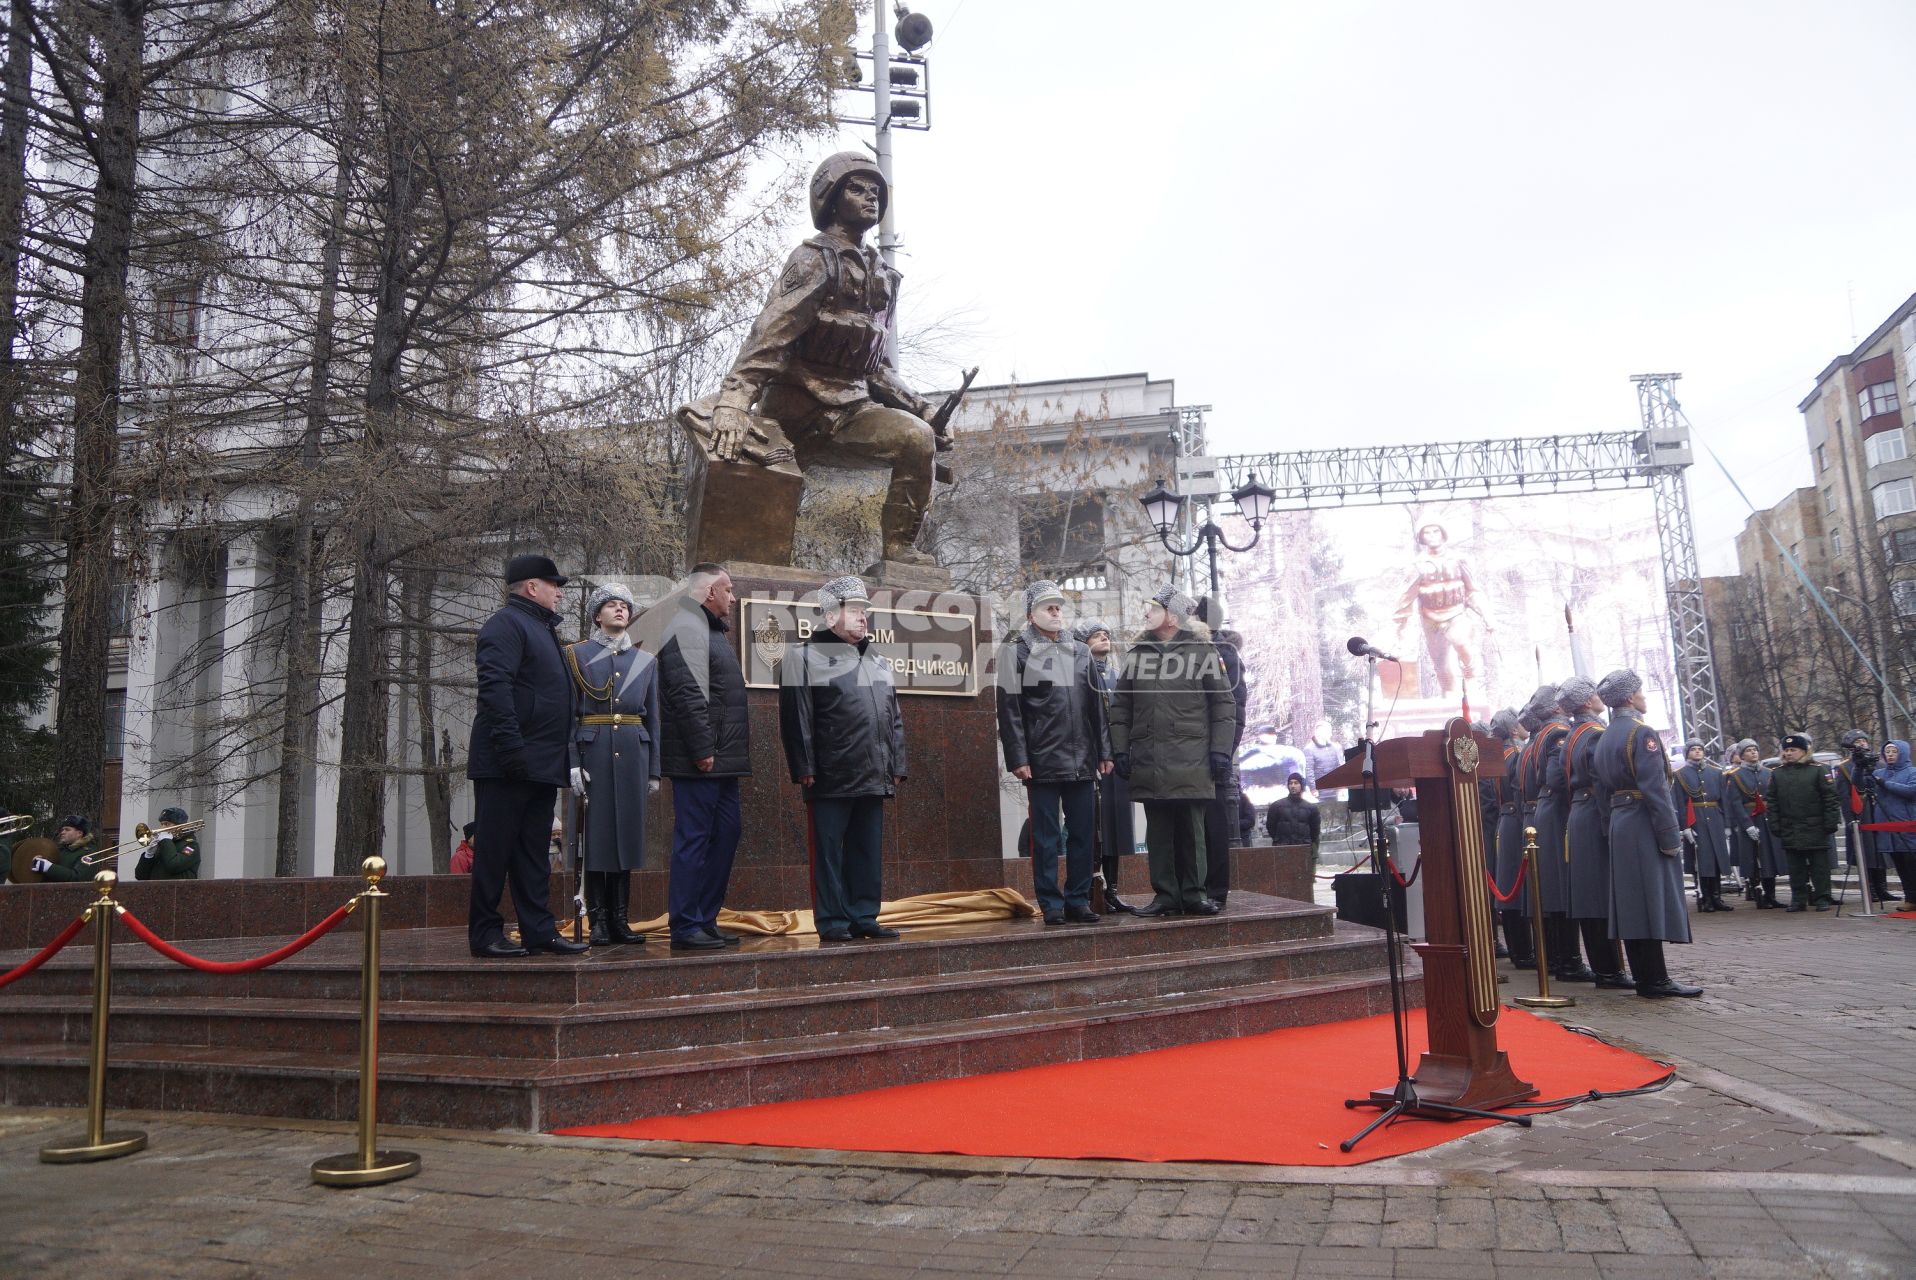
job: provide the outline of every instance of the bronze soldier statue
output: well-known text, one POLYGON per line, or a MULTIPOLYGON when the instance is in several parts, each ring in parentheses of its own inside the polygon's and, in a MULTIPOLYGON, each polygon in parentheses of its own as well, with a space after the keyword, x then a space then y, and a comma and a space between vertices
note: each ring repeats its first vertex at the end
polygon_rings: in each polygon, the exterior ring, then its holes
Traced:
POLYGON ((932 566, 934 561, 914 547, 931 500, 936 451, 950 446, 942 431, 957 398, 937 410, 900 380, 887 352, 901 278, 863 238, 878 223, 892 195, 874 160, 858 152, 840 152, 821 162, 810 181, 811 221, 820 232, 795 248, 718 392, 681 407, 677 420, 718 463, 749 462, 771 470, 795 462, 803 469, 822 461, 855 467, 889 467, 890 479, 881 520, 884 560, 912 566, 932 566))

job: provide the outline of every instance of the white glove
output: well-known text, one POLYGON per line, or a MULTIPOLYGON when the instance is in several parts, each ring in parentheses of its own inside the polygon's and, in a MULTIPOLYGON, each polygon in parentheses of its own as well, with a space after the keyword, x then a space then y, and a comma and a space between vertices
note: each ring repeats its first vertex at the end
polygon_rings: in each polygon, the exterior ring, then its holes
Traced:
POLYGON ((142 852, 141 857, 142 861, 153 858, 156 854, 156 850, 149 848, 142 852))
POLYGON ((1688 829, 1681 831, 1681 836, 1684 844, 1690 846, 1694 847, 1696 843, 1696 837, 1693 830, 1688 829))
POLYGON ((570 770, 570 788, 574 795, 584 797, 586 789, 586 785, 590 782, 590 775, 584 769, 575 767, 570 770))
POLYGON ((660 779, 655 778, 649 780, 649 789, 648 794, 657 794, 661 788, 661 783, 660 779))
POLYGON ((1761 833, 1758 827, 1752 825, 1745 828, 1745 835, 1752 841, 1760 841, 1761 833))
POLYGON ((43 857, 37 857, 32 859, 30 864, 31 870, 37 873, 44 873, 51 870, 53 864, 47 859, 43 857))

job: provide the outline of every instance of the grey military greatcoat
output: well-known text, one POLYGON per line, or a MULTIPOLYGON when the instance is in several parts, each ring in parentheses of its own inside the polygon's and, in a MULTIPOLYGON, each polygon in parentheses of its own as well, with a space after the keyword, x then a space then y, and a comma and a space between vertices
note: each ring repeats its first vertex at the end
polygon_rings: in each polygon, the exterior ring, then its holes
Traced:
POLYGON ((1737 864, 1746 878, 1773 878, 1787 874, 1787 865, 1780 842, 1771 830, 1767 812, 1759 813, 1772 771, 1757 765, 1745 764, 1724 773, 1721 791, 1724 815, 1731 828, 1729 835, 1737 864), (1745 832, 1752 825, 1759 830, 1759 839, 1753 843, 1745 832))
POLYGON ((1526 754, 1530 763, 1525 775, 1526 801, 1535 805, 1534 825, 1538 832, 1538 868, 1542 910, 1546 916, 1569 914, 1569 890, 1565 852, 1565 839, 1568 816, 1567 796, 1563 790, 1561 752, 1569 727, 1560 719, 1552 718, 1537 734, 1526 754))
MULTIPOLYGON (((1687 763, 1678 769, 1675 776, 1677 788, 1674 798, 1678 806, 1680 824, 1687 815, 1693 820, 1686 824, 1696 835, 1696 874, 1702 878, 1721 878, 1727 876, 1735 864, 1731 855, 1730 834, 1726 827, 1722 793, 1725 784, 1723 772, 1706 761, 1699 764, 1687 763)), ((1739 830, 1735 839, 1746 840, 1739 830)))
POLYGON ((1578 920, 1604 920, 1608 918, 1611 874, 1608 842, 1609 794, 1595 774, 1595 753, 1605 725, 1594 715, 1580 715, 1573 723, 1560 754, 1563 783, 1569 798, 1567 828, 1569 915, 1578 920))
POLYGON ((1522 747, 1506 743, 1504 758, 1504 776, 1498 780, 1499 815, 1495 845, 1495 877, 1498 891, 1503 894, 1516 894, 1512 901, 1494 900, 1495 910, 1516 912, 1526 917, 1530 916, 1530 894, 1528 884, 1519 885, 1518 878, 1525 859, 1524 816, 1519 772, 1521 765, 1522 747))
POLYGON ((569 646, 567 665, 577 693, 578 720, 575 735, 579 765, 589 776, 583 825, 587 871, 613 873, 640 869, 645 863, 645 831, 651 781, 660 777, 659 691, 655 658, 635 646, 615 654, 594 638, 569 646))
POLYGON ((1609 845, 1611 860, 1610 937, 1625 941, 1691 942, 1691 935, 1684 886, 1680 831, 1672 801, 1667 759, 1661 739, 1631 708, 1617 708, 1595 749, 1594 779, 1610 793, 1609 845))

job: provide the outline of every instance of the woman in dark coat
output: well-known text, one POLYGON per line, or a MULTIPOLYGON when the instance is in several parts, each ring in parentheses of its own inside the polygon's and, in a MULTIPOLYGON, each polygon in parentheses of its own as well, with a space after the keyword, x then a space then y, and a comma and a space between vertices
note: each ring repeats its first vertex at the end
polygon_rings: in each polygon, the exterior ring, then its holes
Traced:
MULTIPOLYGON (((1903 739, 1885 743, 1881 765, 1873 772, 1877 782, 1877 816, 1880 821, 1916 822, 1916 761, 1911 761, 1911 744, 1903 739)), ((1876 832, 1876 847, 1895 862, 1906 906, 1916 906, 1916 832, 1876 832)))
MULTIPOLYGON (((1117 895, 1122 858, 1135 852, 1135 838, 1133 810, 1128 782, 1114 772, 1097 779, 1098 801, 1097 859, 1103 887, 1103 911, 1126 915, 1134 910, 1117 895)), ((1110 624, 1102 619, 1087 619, 1073 626, 1073 637, 1086 644, 1093 656, 1093 676, 1103 694, 1108 715, 1117 680, 1118 666, 1110 624)), ((1020 850, 1027 847, 1021 838, 1020 850)))

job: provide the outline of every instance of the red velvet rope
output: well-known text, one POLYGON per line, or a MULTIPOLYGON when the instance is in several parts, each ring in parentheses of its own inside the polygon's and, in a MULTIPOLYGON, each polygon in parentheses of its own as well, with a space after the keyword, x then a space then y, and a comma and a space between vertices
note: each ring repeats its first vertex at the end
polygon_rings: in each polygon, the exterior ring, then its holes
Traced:
POLYGON ((83 914, 75 919, 42 951, 18 967, 0 976, 0 989, 28 975, 40 967, 72 941, 87 923, 88 917, 83 914))
POLYGON ((1422 860, 1420 856, 1409 877, 1405 879, 1392 860, 1387 854, 1384 858, 1384 864, 1392 877, 1400 887, 1409 888, 1421 874, 1422 860))
POLYGON ((1510 892, 1506 894, 1499 890, 1494 875, 1487 871, 1486 876, 1493 897, 1499 902, 1508 903, 1516 900, 1521 891, 1529 864, 1527 860, 1519 865, 1519 873, 1510 892))
POLYGON ((1868 831, 1885 831, 1895 833, 1916 833, 1916 821, 1892 821, 1884 822, 1858 824, 1858 829, 1868 831))
POLYGON ((353 907, 354 902, 347 902, 305 934, 272 952, 248 960, 228 962, 209 961, 178 949, 157 936, 130 911, 123 911, 123 917, 129 929, 142 941, 163 956, 185 966, 204 972, 234 974, 256 971, 270 966, 304 949, 341 923, 353 907))

